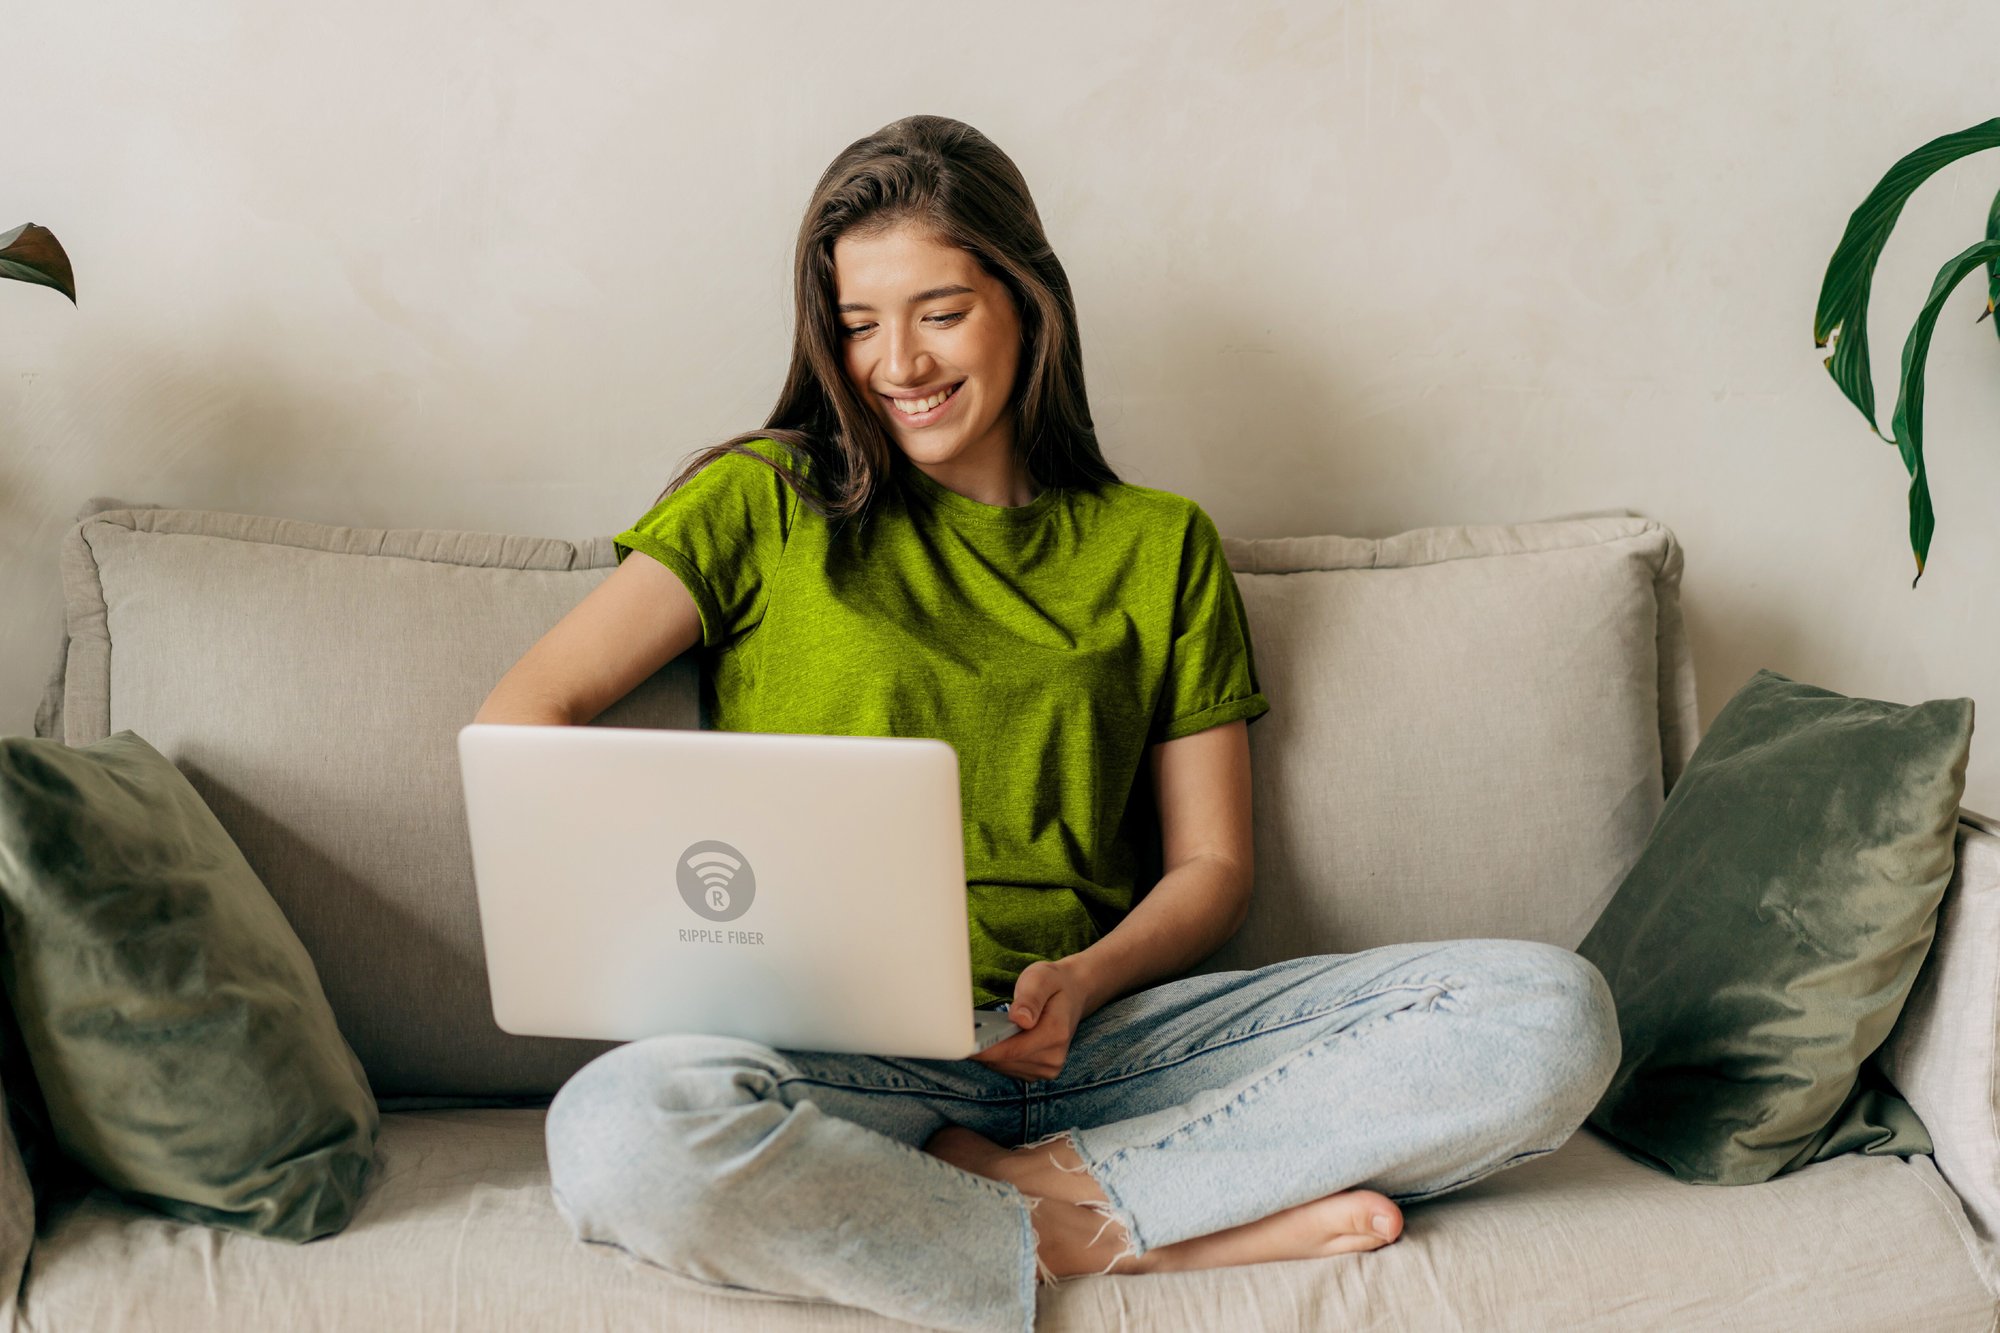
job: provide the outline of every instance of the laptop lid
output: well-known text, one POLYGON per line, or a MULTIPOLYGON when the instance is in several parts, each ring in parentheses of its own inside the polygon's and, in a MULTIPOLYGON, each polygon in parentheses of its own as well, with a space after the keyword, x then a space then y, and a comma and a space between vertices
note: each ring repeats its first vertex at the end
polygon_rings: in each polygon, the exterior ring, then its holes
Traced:
POLYGON ((497 1026, 520 1035, 633 1040, 669 1031, 733 1035, 788 1049, 959 1059, 974 1049, 958 754, 944 740, 476 723, 461 728, 458 744, 489 983, 497 1026))

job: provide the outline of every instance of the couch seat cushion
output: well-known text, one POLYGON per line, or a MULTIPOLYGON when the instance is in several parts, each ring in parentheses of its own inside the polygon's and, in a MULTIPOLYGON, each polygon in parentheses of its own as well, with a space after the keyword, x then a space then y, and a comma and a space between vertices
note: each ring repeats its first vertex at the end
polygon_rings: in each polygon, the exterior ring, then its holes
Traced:
MULTIPOLYGON (((1078 1278, 1041 1294, 1040 1330, 1383 1329, 1431 1328, 1608 1330, 1655 1327, 1990 1329, 1995 1305, 1969 1261, 1965 1215, 1928 1158, 1842 1156, 1756 1186, 1716 1187, 1684 1183, 1634 1162, 1585 1129, 1558 1152, 1408 1210, 1405 1238, 1376 1253, 1169 1275, 1078 1278)), ((557 1328, 731 1330, 892 1329, 909 1327, 859 1310, 709 1288, 639 1262, 614 1246, 576 1242, 548 1193, 542 1108, 384 1112, 374 1182, 346 1231, 302 1246, 281 1245, 159 1217, 100 1189, 76 1202, 35 1245, 22 1312, 26 1327, 44 1333, 235 1329, 478 1329, 486 1333, 557 1328)))

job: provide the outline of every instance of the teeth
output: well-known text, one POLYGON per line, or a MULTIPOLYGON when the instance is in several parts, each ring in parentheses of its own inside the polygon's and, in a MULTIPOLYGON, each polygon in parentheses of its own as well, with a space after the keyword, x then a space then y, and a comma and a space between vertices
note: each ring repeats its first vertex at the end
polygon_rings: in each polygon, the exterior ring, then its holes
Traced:
POLYGON ((955 390, 955 386, 928 398, 919 400, 906 400, 896 399, 892 400, 898 410, 907 415, 920 414, 933 408, 945 401, 955 390))

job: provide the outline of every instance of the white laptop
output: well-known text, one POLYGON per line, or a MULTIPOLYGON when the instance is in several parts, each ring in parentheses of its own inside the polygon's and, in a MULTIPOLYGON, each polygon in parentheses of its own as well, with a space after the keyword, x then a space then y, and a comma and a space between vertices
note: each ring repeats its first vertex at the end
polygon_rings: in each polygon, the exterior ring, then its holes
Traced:
POLYGON ((497 1026, 518 1035, 631 1040, 668 1032, 743 1036, 778 1049, 960 1059, 1018 1031, 1002 1010, 973 1010, 958 755, 942 740, 478 723, 461 728, 458 745, 489 983, 497 1026))

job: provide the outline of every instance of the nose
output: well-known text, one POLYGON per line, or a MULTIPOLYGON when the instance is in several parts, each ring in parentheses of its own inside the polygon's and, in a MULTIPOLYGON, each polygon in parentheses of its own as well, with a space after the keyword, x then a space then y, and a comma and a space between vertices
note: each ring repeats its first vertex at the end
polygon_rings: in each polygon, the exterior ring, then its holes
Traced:
POLYGON ((883 367, 884 379, 888 387, 911 389, 922 386, 931 365, 929 356, 920 346, 915 334, 904 329, 885 326, 883 331, 886 339, 883 367))

